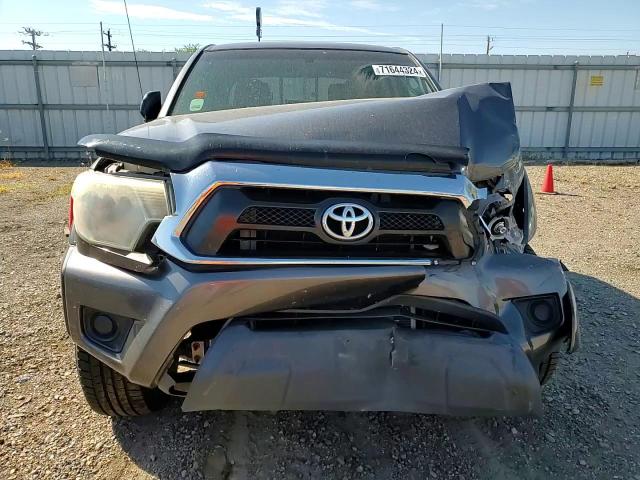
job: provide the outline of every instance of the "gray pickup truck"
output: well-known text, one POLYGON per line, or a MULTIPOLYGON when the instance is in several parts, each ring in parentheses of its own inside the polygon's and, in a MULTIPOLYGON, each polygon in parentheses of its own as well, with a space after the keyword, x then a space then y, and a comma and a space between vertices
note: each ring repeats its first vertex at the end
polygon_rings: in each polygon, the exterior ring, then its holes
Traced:
POLYGON ((534 197, 521 158, 510 84, 492 83, 442 90, 424 64, 406 50, 373 46, 317 43, 255 43, 205 47, 191 56, 162 103, 159 91, 146 94, 140 109, 146 122, 116 135, 93 135, 80 140, 94 158, 91 168, 78 176, 72 188, 69 246, 62 269, 62 290, 67 329, 77 348, 77 368, 84 393, 93 410, 110 416, 143 415, 159 408, 171 397, 182 397, 182 410, 305 410, 394 411, 462 415, 521 415, 541 412, 541 385, 549 380, 561 355, 579 347, 579 328, 573 291, 558 260, 538 257, 528 245, 536 230, 534 197))

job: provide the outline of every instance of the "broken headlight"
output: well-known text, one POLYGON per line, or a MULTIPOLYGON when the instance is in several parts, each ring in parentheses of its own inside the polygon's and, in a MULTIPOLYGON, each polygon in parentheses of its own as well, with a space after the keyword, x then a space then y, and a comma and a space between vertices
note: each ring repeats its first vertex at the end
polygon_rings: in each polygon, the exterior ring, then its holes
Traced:
POLYGON ((103 173, 94 171, 87 171, 78 176, 73 186, 71 194, 73 205, 73 225, 78 236, 93 245, 133 252, 153 226, 157 225, 166 216, 170 213, 170 207, 166 181, 163 179, 103 173))

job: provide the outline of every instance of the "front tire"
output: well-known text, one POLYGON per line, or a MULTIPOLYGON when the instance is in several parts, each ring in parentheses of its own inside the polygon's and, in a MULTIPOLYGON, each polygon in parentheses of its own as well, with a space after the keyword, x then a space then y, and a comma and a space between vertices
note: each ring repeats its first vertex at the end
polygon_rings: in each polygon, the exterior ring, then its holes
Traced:
POLYGON ((130 382, 123 376, 76 346, 76 363, 79 380, 86 400, 90 407, 99 414, 114 417, 125 417, 146 415, 163 407, 167 400, 167 396, 158 389, 149 389, 130 382))

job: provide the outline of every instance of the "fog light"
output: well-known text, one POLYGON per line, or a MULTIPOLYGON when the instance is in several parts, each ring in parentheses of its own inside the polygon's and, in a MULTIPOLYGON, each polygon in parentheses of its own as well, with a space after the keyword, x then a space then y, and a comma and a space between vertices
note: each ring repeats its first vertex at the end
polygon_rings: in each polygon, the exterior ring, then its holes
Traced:
POLYGON ((93 317, 91 321, 91 325, 92 329, 101 339, 106 340, 111 340, 117 333, 117 326, 112 318, 104 314, 98 314, 93 317))
POLYGON ((543 324, 548 323, 552 318, 553 313, 553 309, 548 300, 541 300, 535 301, 530 303, 529 309, 530 317, 538 323, 543 324))
POLYGON ((554 294, 534 297, 515 299, 514 303, 525 321, 525 326, 530 333, 537 334, 550 331, 558 327, 562 324, 563 318, 562 311, 558 297, 554 294))
POLYGON ((121 352, 134 322, 133 319, 119 315, 99 311, 85 306, 82 311, 83 328, 84 334, 89 341, 112 352, 116 353, 121 352))

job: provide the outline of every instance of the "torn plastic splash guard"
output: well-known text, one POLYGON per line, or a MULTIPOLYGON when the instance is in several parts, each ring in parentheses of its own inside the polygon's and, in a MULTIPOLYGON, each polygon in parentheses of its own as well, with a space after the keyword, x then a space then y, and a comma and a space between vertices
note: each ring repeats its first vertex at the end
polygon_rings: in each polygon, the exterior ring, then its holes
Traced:
POLYGON ((198 370, 182 407, 184 411, 209 410, 326 410, 349 411, 398 411, 418 413, 460 415, 509 415, 538 414, 541 408, 539 381, 528 359, 520 347, 507 335, 495 333, 488 339, 395 327, 392 323, 381 320, 368 322, 366 326, 347 324, 338 329, 254 331, 245 323, 237 321, 226 326, 214 341, 198 370))

